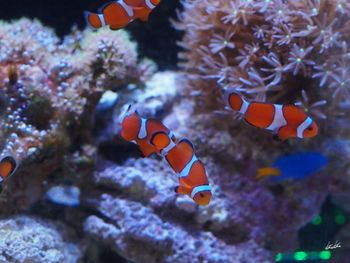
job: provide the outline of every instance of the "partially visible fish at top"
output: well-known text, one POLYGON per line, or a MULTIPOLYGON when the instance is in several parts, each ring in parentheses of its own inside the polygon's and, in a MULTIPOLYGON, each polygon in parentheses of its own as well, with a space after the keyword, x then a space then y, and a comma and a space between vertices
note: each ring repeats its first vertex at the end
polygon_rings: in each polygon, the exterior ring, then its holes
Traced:
POLYGON ((298 152, 296 153, 280 157, 273 163, 272 167, 261 168, 257 170, 256 180, 259 180, 268 177, 273 176, 275 180, 296 179, 302 179, 310 176, 318 172, 324 168, 328 164, 328 160, 325 156, 320 153, 316 152, 298 152))
POLYGON ((302 139, 315 137, 318 133, 318 127, 314 120, 313 120, 300 108, 294 105, 282 105, 269 103, 255 102, 248 102, 239 94, 235 91, 227 90, 225 93, 225 100, 231 109, 242 114, 245 121, 249 124, 255 127, 265 129, 270 131, 274 134, 274 138, 281 140, 286 140, 292 138, 298 138, 302 139))
POLYGON ((105 26, 109 26, 111 30, 117 30, 123 28, 136 19, 139 19, 144 22, 147 22, 150 14, 153 10, 159 4, 161 0, 121 0, 109 2, 105 4, 99 8, 98 13, 94 13, 85 11, 84 13, 85 19, 88 25, 94 29, 98 29, 105 26))

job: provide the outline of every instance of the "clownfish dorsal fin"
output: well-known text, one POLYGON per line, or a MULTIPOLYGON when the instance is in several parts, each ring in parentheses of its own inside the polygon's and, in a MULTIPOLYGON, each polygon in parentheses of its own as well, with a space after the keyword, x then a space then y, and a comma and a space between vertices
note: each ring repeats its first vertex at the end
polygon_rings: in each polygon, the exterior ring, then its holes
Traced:
POLYGON ((149 20, 150 12, 149 12, 147 13, 146 13, 138 17, 142 22, 147 22, 149 20))
MULTIPOLYGON (((119 118, 121 124, 127 116, 128 117, 130 114, 130 113, 132 106, 130 103, 127 107, 127 108, 123 114, 119 115, 120 116, 119 118)), ((126 105, 123 106, 123 107, 124 108, 126 105)))
POLYGON ((281 174, 281 170, 277 168, 273 167, 264 167, 266 168, 261 168, 257 170, 257 174, 255 178, 256 180, 260 180, 267 177, 272 176, 280 176, 281 174))
POLYGON ((12 175, 15 171, 17 167, 17 163, 13 157, 9 156, 8 156, 4 158, 0 161, 0 177, 5 178, 6 178, 12 175))
POLYGON ((189 139, 185 138, 181 139, 178 143, 178 144, 183 143, 185 143, 191 147, 194 152, 195 150, 195 148, 193 144, 189 139))

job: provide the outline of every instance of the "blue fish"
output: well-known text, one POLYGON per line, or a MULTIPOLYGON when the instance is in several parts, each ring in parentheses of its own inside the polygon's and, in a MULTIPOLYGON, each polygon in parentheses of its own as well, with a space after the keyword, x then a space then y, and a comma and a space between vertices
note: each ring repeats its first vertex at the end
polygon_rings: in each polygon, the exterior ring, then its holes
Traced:
POLYGON ((272 167, 261 168, 257 170, 257 174, 256 179, 261 179, 270 176, 276 176, 276 180, 293 179, 302 179, 306 177, 310 176, 318 172, 328 164, 328 159, 323 155, 317 152, 298 152, 293 154, 280 157, 273 163, 272 167))

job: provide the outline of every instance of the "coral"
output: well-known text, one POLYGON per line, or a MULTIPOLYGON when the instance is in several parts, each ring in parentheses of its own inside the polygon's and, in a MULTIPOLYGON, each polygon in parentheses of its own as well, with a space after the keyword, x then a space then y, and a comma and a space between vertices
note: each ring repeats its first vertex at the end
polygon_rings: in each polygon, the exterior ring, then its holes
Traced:
POLYGON ((61 167, 64 155, 69 150, 79 147, 79 143, 83 144, 93 140, 91 133, 95 108, 103 92, 108 89, 120 92, 130 93, 126 86, 130 84, 136 84, 140 85, 152 75, 155 68, 149 60, 138 62, 136 44, 130 41, 129 35, 125 31, 111 32, 107 30, 103 30, 96 32, 87 31, 81 32, 76 29, 61 42, 50 29, 44 27, 39 22, 26 19, 22 19, 13 23, 0 23, 0 66, 0 106, 1 110, 0 131, 0 158, 7 156, 13 156, 20 166, 15 177, 4 184, 3 199, 8 201, 14 196, 10 194, 16 191, 15 203, 18 208, 29 207, 41 194, 39 190, 42 182, 48 175, 61 167), (37 159, 42 160, 40 166, 35 164, 35 172, 30 179, 27 175, 33 168, 30 164, 37 159), (37 194, 31 195, 29 199, 19 193, 27 190, 30 186, 37 194), (22 168, 21 163, 26 163, 22 168))
POLYGON ((204 262, 257 262, 271 262, 267 252, 257 246, 253 241, 244 243, 238 248, 228 245, 216 238, 212 233, 202 232, 195 233, 182 230, 175 224, 163 221, 150 209, 145 207, 141 204, 136 202, 121 199, 105 194, 96 201, 96 208, 105 216, 110 220, 107 222, 97 216, 92 216, 87 219, 84 225, 86 231, 99 240, 107 244, 128 259, 140 262, 204 262), (254 250, 254 256, 251 254, 254 250))
POLYGON ((184 30, 185 35, 180 44, 184 51, 180 53, 179 57, 182 61, 180 65, 189 75, 189 88, 199 90, 205 99, 206 104, 199 104, 199 111, 223 109, 220 93, 224 89, 230 87, 254 99, 272 102, 294 103, 304 89, 313 102, 317 100, 326 99, 329 105, 339 106, 340 102, 346 100, 349 105, 349 57, 348 42, 350 31, 348 2, 326 0, 308 1, 254 1, 228 0, 212 1, 189 0, 183 1, 184 11, 179 14, 179 21, 174 22, 177 29, 184 30))
POLYGON ((79 246, 68 239, 70 235, 68 229, 61 224, 57 225, 51 222, 45 222, 36 218, 25 216, 17 216, 12 218, 2 219, 0 221, 0 262, 13 262, 54 263, 64 262, 71 263, 79 262, 81 256, 81 252, 79 246))

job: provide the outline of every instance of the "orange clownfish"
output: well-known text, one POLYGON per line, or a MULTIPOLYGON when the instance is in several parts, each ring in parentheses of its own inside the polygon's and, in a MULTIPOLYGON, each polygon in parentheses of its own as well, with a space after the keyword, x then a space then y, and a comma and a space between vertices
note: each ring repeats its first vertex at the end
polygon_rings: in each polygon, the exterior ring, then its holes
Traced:
POLYGON ((315 137, 318 133, 318 126, 303 110, 296 106, 292 105, 284 105, 256 102, 248 102, 239 94, 233 91, 227 91, 225 95, 226 102, 233 110, 242 114, 246 122, 256 127, 272 131, 277 138, 281 140, 285 140, 291 138, 310 138, 315 137))
MULTIPOLYGON (((151 142, 155 135, 161 132, 167 135, 165 136, 168 137, 175 143, 176 139, 172 132, 163 124, 159 121, 155 119, 147 119, 140 117, 137 111, 131 111, 131 107, 130 105, 126 113, 123 117, 121 123, 122 127, 120 136, 127 141, 132 142, 138 145, 141 151, 145 157, 147 157, 154 153, 160 154, 162 149, 158 144, 158 148, 154 146, 151 142)), ((162 142, 157 136, 157 143, 161 144, 162 142)))
POLYGON ((98 11, 98 13, 84 12, 84 14, 87 24, 93 28, 93 29, 97 29, 108 25, 111 30, 117 30, 123 28, 135 19, 139 19, 144 22, 148 21, 148 18, 153 9, 160 3, 160 0, 121 0, 117 1, 114 1, 107 3, 101 7, 98 11))
POLYGON ((178 176, 179 182, 179 186, 176 187, 175 191, 176 193, 190 196, 197 204, 204 206, 209 204, 212 195, 205 168, 203 163, 196 157, 192 143, 186 139, 181 140, 176 143, 168 138, 166 140, 166 133, 161 132, 154 135, 151 142, 156 148, 161 149, 161 153, 178 176))
POLYGON ((1 181, 6 178, 7 178, 12 175, 15 171, 17 167, 17 164, 13 157, 8 156, 4 158, 0 161, 0 181, 1 181))

